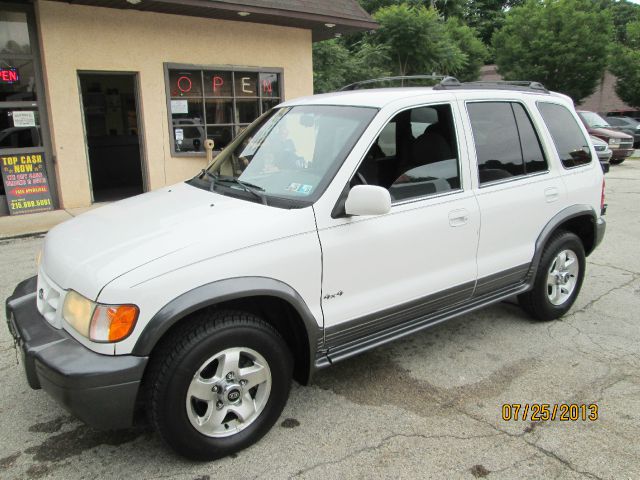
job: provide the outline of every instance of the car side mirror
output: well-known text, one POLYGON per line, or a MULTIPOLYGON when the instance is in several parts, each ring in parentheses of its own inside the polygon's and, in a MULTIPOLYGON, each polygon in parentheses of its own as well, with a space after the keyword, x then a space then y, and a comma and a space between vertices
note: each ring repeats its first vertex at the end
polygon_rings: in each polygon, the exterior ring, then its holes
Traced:
POLYGON ((356 185, 350 189, 349 193, 345 202, 345 213, 348 215, 362 216, 367 215, 380 215, 388 213, 391 207, 391 197, 389 191, 383 187, 372 185, 356 185))

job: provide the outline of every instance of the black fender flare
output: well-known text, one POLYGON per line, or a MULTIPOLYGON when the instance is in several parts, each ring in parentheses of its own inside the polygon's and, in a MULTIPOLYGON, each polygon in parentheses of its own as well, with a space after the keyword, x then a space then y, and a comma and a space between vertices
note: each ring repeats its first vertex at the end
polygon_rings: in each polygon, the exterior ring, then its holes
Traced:
POLYGON ((313 367, 317 349, 323 339, 323 330, 298 292, 286 283, 268 277, 239 277, 212 282, 195 288, 182 294, 169 302, 154 315, 144 328, 133 349, 132 354, 139 356, 148 356, 162 336, 174 325, 188 315, 203 308, 229 300, 259 296, 270 296, 279 298, 288 302, 296 311, 304 323, 309 345, 309 365, 313 367))
POLYGON ((576 204, 568 207, 562 210, 555 215, 551 219, 545 226, 536 240, 534 253, 530 269, 526 277, 528 283, 532 286, 535 278, 541 257, 545 246, 553 234, 559 226, 570 219, 588 215, 592 220, 594 231, 594 239, 597 238, 597 216, 593 207, 585 204, 576 204))

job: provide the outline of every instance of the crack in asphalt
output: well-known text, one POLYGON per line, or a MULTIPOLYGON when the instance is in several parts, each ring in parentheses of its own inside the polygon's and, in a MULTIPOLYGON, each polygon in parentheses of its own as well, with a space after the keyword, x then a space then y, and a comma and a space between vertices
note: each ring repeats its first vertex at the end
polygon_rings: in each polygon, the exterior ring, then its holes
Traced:
POLYGON ((633 273, 631 279, 621 284, 615 286, 611 288, 605 292, 592 299, 579 309, 571 311, 563 316, 561 321, 566 323, 566 320, 574 316, 579 313, 583 313, 605 297, 615 291, 625 287, 629 286, 635 282, 640 278, 640 274, 633 273))
POLYGON ((447 434, 437 435, 414 434, 394 433, 384 437, 376 444, 363 447, 353 451, 335 460, 330 460, 319 462, 297 472, 296 474, 289 476, 289 479, 297 478, 318 468, 325 466, 339 464, 351 458, 366 452, 375 451, 387 445, 397 438, 420 438, 429 440, 450 438, 462 440, 471 440, 479 438, 498 437, 501 434, 468 436, 460 436, 447 434))
POLYGON ((525 442, 535 448, 546 456, 550 458, 554 459, 559 462, 563 465, 570 470, 574 472, 588 477, 597 480, 603 480, 603 478, 591 472, 584 470, 580 470, 567 460, 561 457, 552 451, 544 448, 535 443, 525 440, 525 442))
MULTIPOLYGON (((552 450, 539 445, 538 441, 528 439, 535 428, 516 433, 503 429, 480 416, 472 413, 462 407, 457 398, 447 398, 447 395, 442 395, 442 391, 432 390, 431 394, 443 408, 449 407, 458 413, 485 425, 497 432, 496 435, 483 435, 474 438, 482 438, 505 435, 511 438, 519 439, 545 456, 554 460, 572 472, 597 480, 602 480, 600 476, 587 470, 581 469, 570 461, 552 450)), ((596 333, 585 333, 570 321, 578 314, 589 310, 598 302, 615 291, 629 286, 638 280, 640 274, 623 269, 618 269, 632 275, 631 279, 613 287, 589 301, 586 305, 564 317, 561 321, 561 325, 566 325, 576 331, 576 337, 581 336, 587 339, 603 353, 608 354, 612 353, 608 349, 591 338, 596 333)), ((611 363, 612 357, 606 358, 594 358, 595 362, 603 364, 607 367, 605 373, 590 383, 587 387, 590 391, 596 390, 597 404, 603 398, 606 391, 621 382, 629 378, 636 378, 635 375, 628 374, 618 375, 612 378, 611 363)), ((290 478, 298 477, 323 466, 337 464, 361 453, 378 449, 385 445, 398 436, 430 438, 440 438, 447 437, 447 435, 420 435, 392 434, 384 438, 375 445, 360 448, 336 460, 325 461, 314 464, 300 471, 290 478)), ((593 358, 594 351, 587 352, 574 345, 576 352, 589 358, 593 358)), ((550 324, 547 330, 549 337, 556 341, 560 341, 550 332, 554 324, 550 324)), ((571 397, 585 398, 584 392, 578 392, 571 397)), ((534 425, 542 427, 550 424, 539 422, 534 425)), ((502 471, 511 468, 520 462, 516 462, 502 471)), ((619 361, 628 354, 615 358, 619 361)), ((401 368, 396 365, 396 369, 401 368)))

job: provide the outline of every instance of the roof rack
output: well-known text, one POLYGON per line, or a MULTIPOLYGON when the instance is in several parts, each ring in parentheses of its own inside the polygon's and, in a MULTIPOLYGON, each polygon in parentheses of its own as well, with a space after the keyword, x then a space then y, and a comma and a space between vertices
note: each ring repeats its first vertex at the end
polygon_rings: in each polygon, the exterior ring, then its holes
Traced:
POLYGON ((377 83, 393 81, 401 81, 401 86, 404 86, 404 81, 417 80, 422 80, 426 79, 433 80, 439 80, 438 85, 461 85, 459 81, 453 77, 441 75, 410 75, 408 76, 393 76, 370 79, 352 83, 341 88, 339 91, 344 91, 357 90, 366 85, 377 83))
POLYGON ((434 86, 434 90, 459 89, 496 89, 503 90, 526 91, 530 91, 540 93, 550 93, 542 83, 533 81, 476 81, 474 82, 459 82, 455 83, 451 82, 446 83, 442 82, 438 85, 434 86))

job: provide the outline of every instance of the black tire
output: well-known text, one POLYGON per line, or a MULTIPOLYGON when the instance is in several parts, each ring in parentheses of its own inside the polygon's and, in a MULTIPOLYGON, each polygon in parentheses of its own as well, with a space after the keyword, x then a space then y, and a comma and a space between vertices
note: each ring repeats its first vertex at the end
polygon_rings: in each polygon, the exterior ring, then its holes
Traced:
POLYGON ((586 261, 584 247, 579 237, 573 233, 565 231, 559 231, 548 242, 541 257, 532 289, 518 296, 521 307, 534 319, 540 321, 548 321, 556 319, 565 314, 572 306, 580 291, 584 277, 586 261), (576 255, 579 269, 575 286, 569 297, 560 305, 553 305, 548 296, 548 290, 547 279, 549 271, 558 254, 564 250, 572 250, 576 255))
POLYGON ((207 461, 227 456, 253 444, 266 434, 278 419, 288 399, 291 384, 293 360, 287 344, 273 327, 255 315, 236 311, 207 311, 186 320, 184 325, 172 332, 169 339, 159 346, 159 351, 153 356, 146 382, 149 420, 165 443, 181 455, 194 460, 207 461), (187 390, 194 375, 204 363, 219 352, 236 347, 253 349, 265 358, 271 372, 271 388, 263 410, 246 428, 233 435, 225 437, 210 437, 196 430, 189 419, 186 406, 187 390))
POLYGON ((613 165, 619 165, 623 163, 625 159, 613 159, 613 158, 609 160, 609 163, 613 165))

